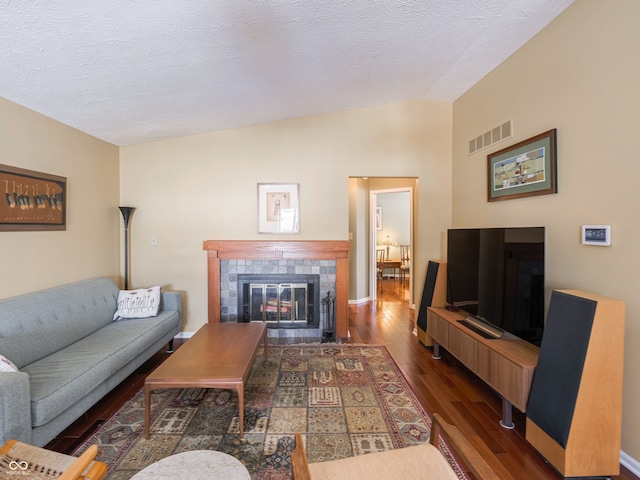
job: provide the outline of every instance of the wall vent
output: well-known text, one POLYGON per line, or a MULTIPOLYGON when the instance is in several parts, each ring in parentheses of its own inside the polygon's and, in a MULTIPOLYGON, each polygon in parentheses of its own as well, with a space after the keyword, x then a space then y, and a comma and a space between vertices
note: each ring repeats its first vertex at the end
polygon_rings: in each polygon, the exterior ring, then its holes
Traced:
POLYGON ((469 141, 469 154, 472 154, 488 147, 507 138, 512 137, 512 121, 510 120, 502 124, 493 128, 469 141))

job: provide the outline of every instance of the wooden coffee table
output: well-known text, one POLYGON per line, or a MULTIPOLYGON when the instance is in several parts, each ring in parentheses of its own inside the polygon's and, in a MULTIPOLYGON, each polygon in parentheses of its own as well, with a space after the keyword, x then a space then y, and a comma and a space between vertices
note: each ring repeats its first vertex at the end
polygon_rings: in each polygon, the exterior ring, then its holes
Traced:
POLYGON ((196 333, 150 374, 146 377, 144 386, 145 404, 145 436, 149 439, 150 425, 150 400, 152 390, 171 388, 213 388, 236 389, 238 393, 239 411, 239 432, 242 439, 244 428, 244 387, 260 344, 264 343, 264 359, 268 360, 267 328, 265 323, 208 323, 199 329, 196 333))

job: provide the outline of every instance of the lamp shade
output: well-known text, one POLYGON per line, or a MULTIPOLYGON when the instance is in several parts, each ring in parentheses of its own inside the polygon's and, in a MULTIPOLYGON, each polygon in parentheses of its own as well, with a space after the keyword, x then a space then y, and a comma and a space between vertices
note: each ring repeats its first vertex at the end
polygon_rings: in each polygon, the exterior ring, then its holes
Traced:
POLYGON ((391 239, 390 235, 386 235, 385 239, 381 243, 386 246, 386 257, 387 261, 389 259, 390 251, 390 246, 395 245, 397 245, 397 242, 391 239))
POLYGON ((121 206, 117 208, 119 208, 122 214, 125 228, 128 228, 130 219, 132 214, 135 209, 135 207, 131 207, 121 206))
POLYGON ((127 291, 129 284, 129 241, 128 237, 129 223, 135 207, 130 207, 120 206, 119 208, 122 214, 124 223, 124 236, 125 262, 124 287, 127 291))

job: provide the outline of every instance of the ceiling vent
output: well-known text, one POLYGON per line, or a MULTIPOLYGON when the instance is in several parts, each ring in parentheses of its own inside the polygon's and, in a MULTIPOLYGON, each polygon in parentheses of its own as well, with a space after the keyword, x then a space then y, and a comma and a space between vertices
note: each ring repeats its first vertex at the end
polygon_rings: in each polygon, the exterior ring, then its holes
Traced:
POLYGON ((512 121, 510 120, 502 124, 493 128, 469 141, 469 154, 472 154, 488 147, 507 138, 511 138, 513 134, 512 129, 512 121))

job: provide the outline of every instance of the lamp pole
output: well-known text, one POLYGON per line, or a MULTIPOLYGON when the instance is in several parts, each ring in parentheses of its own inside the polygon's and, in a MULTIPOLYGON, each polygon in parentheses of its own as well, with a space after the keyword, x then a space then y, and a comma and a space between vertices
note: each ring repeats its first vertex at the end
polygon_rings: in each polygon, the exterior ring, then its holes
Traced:
POLYGON ((119 208, 122 214, 124 223, 124 237, 125 259, 124 289, 128 291, 129 269, 129 241, 128 237, 129 225, 131 217, 136 207, 126 207, 120 206, 119 208))

